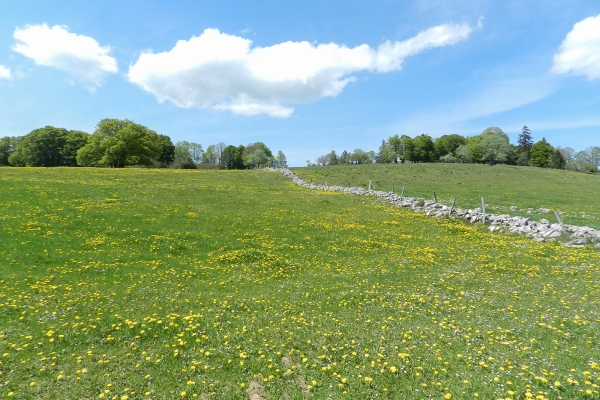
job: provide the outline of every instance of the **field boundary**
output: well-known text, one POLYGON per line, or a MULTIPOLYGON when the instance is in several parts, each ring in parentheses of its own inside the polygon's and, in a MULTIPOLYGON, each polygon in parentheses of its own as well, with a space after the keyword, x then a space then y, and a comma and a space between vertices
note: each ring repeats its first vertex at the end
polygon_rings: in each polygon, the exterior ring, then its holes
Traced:
POLYGON ((265 168, 266 171, 278 172, 289 178, 297 185, 312 190, 333 191, 365 196, 374 196, 397 206, 409 208, 418 213, 422 213, 434 217, 457 217, 467 220, 473 224, 489 224, 488 231, 493 232, 506 232, 516 234, 521 234, 538 242, 552 242, 559 241, 568 247, 582 248, 589 244, 593 244, 595 248, 600 248, 600 231, 584 226, 578 226, 559 223, 551 224, 546 220, 534 221, 529 218, 517 216, 512 217, 507 214, 494 214, 485 212, 485 203, 481 208, 469 209, 465 210, 442 204, 435 200, 429 200, 422 198, 407 197, 390 192, 378 191, 355 187, 320 185, 308 183, 286 168, 265 168))

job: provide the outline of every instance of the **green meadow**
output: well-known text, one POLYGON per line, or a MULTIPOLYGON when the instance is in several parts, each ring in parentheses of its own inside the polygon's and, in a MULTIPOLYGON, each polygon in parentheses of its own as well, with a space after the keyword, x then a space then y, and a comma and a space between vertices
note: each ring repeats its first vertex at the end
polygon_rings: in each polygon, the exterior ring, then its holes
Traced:
POLYGON ((367 188, 370 180, 374 190, 390 191, 394 189, 399 194, 405 186, 405 196, 416 197, 433 198, 433 191, 441 201, 449 204, 453 198, 457 198, 457 208, 472 208, 480 206, 482 196, 494 213, 507 213, 513 215, 529 216, 537 220, 544 217, 554 224, 556 220, 553 212, 546 214, 536 212, 540 207, 565 213, 562 218, 565 223, 600 229, 600 175, 553 169, 502 165, 425 163, 397 164, 348 165, 302 168, 293 169, 297 175, 316 184, 323 184, 347 186, 349 181, 352 186, 367 188), (510 211, 511 206, 519 206, 519 211, 510 211), (529 208, 534 209, 528 213, 529 208))
MULTIPOLYGON (((373 198, 298 188, 280 174, 263 171, 230 171, 62 168, 0 168, 0 398, 25 399, 376 399, 521 399, 600 398, 600 253, 592 248, 572 249, 553 243, 536 243, 520 236, 488 233, 485 228, 447 219, 434 219, 380 202, 373 198)), ((462 208, 483 194, 491 205, 556 208, 582 220, 579 213, 598 217, 597 176, 533 169, 539 176, 524 187, 509 177, 526 176, 529 170, 509 167, 425 165, 297 169, 302 177, 362 187, 372 179, 376 189, 406 186, 407 196, 424 196, 435 190, 441 199, 457 198, 462 208), (476 190, 477 181, 490 185, 476 190)))

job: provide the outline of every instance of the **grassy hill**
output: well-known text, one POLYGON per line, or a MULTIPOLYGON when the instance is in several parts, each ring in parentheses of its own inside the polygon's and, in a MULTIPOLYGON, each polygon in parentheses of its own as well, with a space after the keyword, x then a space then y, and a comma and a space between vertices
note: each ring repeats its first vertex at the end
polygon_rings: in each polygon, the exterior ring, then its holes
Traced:
POLYGON ((546 218, 556 223, 554 213, 540 214, 536 210, 543 208, 567 213, 563 218, 564 222, 575 225, 584 225, 600 229, 600 174, 584 174, 570 171, 500 165, 492 166, 477 164, 408 164, 386 164, 329 166, 325 167, 294 168, 295 173, 307 181, 311 180, 315 183, 346 186, 348 182, 353 186, 366 188, 370 179, 375 190, 392 191, 392 185, 398 194, 404 185, 406 196, 432 198, 434 191, 441 201, 449 202, 456 196, 457 207, 464 208, 478 207, 482 196, 495 213, 508 213, 512 215, 530 216, 535 219, 546 218), (518 206, 520 210, 515 212, 508 209, 512 206, 518 206), (533 209, 528 214, 527 209, 533 209))
POLYGON ((549 243, 539 243, 517 236, 493 235, 480 228, 446 220, 439 220, 380 204, 369 198, 299 189, 279 174, 262 171, 208 171, 0 168, 0 398, 33 399, 249 399, 350 398, 484 398, 563 398, 598 397, 600 340, 600 254, 592 249, 572 249, 549 243))

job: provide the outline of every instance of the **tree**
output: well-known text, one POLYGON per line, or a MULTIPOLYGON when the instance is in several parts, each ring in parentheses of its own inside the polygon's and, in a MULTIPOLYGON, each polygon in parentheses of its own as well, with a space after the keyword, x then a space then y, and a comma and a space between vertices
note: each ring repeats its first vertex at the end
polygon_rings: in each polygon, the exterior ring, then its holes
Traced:
POLYGON ((186 141, 179 141, 174 146, 174 154, 173 167, 181 169, 193 169, 197 168, 197 164, 194 162, 190 148, 190 143, 186 141))
POLYGON ((334 149, 327 155, 327 164, 330 165, 337 165, 338 163, 338 157, 334 149))
POLYGON ((555 148, 562 153, 561 154, 565 160, 567 162, 573 159, 574 157, 575 152, 573 148, 569 147, 564 148, 560 147, 555 148))
POLYGON ((351 165, 352 164, 369 164, 372 162, 371 157, 371 155, 367 152, 361 149, 355 149, 349 156, 351 165))
POLYGON ((86 133, 77 131, 69 131, 63 128, 56 128, 51 126, 47 126, 32 131, 14 144, 14 149, 11 153, 8 159, 9 164, 15 166, 31 166, 38 167, 43 166, 47 167, 62 166, 76 166, 75 154, 82 146, 86 144, 88 135, 86 133))
POLYGON ((485 129, 480 133, 480 137, 490 133, 499 136, 503 138, 507 141, 509 141, 509 137, 508 136, 501 128, 497 127, 489 127, 485 129))
POLYGON ((316 158, 315 161, 317 165, 323 166, 327 165, 328 161, 328 155, 321 155, 316 158))
POLYGON ((281 150, 279 150, 276 157, 275 158, 276 167, 279 168, 287 168, 287 162, 286 158, 284 154, 281 150))
POLYGON ((165 135, 159 134, 157 139, 158 151, 158 156, 156 160, 159 164, 159 166, 168 166, 173 164, 175 156, 175 147, 169 137, 165 135))
POLYGON ((566 165, 566 161, 563 156, 559 149, 554 149, 550 159, 549 166, 550 168, 559 169, 565 169, 566 165))
POLYGON ((490 132, 480 136, 481 138, 477 144, 481 160, 490 164, 491 165, 498 163, 508 163, 513 157, 513 149, 509 142, 507 137, 490 132))
POLYGON ((77 166, 77 154, 78 150, 85 146, 89 140, 90 134, 80 131, 76 131, 68 131, 65 137, 64 145, 62 151, 63 165, 68 166, 77 166))
POLYGON ((548 167, 550 163, 552 156, 554 152, 554 148, 547 142, 545 138, 542 139, 531 146, 530 153, 529 165, 533 166, 542 167, 548 167))
POLYGON ((10 165, 9 160, 10 155, 14 152, 17 145, 22 139, 24 137, 11 137, 5 136, 7 137, 0 138, 0 165, 4 165, 6 166, 10 165))
POLYGON ((192 161, 196 164, 200 164, 202 163, 204 151, 202 145, 194 142, 190 142, 189 145, 189 150, 191 154, 192 161))
POLYGON ((528 165, 530 156, 530 151, 533 144, 533 140, 529 129, 525 124, 522 129, 522 133, 519 136, 517 142, 518 150, 519 154, 518 159, 518 165, 528 165))
POLYGON ((399 139, 400 139, 398 146, 399 150, 398 156, 402 163, 409 161, 415 161, 415 145, 413 139, 406 135, 402 135, 399 139))
POLYGON ((347 151, 345 150, 344 149, 338 159, 338 164, 348 164, 349 162, 349 155, 347 151))
POLYGON ((428 135, 423 134, 412 139, 414 148, 413 149, 413 157, 412 161, 419 162, 431 162, 435 160, 435 149, 434 144, 432 138, 428 135))
POLYGON ((250 143, 250 144, 244 148, 242 157, 246 166, 250 168, 258 168, 273 164, 274 158, 271 151, 264 143, 260 142, 250 143))
POLYGON ((114 168, 122 168, 128 165, 152 165, 159 156, 159 136, 156 132, 129 120, 104 119, 99 122, 95 131, 91 136, 87 144, 77 152, 77 164, 85 166, 102 165, 114 168))
POLYGON ((471 151, 471 148, 467 145, 460 145, 455 151, 455 155, 458 161, 462 163, 472 163, 473 161, 473 155, 471 151))
POLYGON ((448 154, 454 155, 454 153, 459 146, 467 144, 467 139, 460 135, 456 134, 452 134, 450 135, 444 135, 434 140, 435 158, 438 159, 448 154))
POLYGON ((208 164, 217 165, 217 160, 221 157, 218 153, 215 145, 209 145, 202 155, 202 164, 208 164))
POLYGON ((243 160, 243 153, 245 146, 241 145, 237 147, 230 145, 224 148, 222 153, 221 164, 224 169, 232 170, 237 169, 244 169, 245 167, 243 160))

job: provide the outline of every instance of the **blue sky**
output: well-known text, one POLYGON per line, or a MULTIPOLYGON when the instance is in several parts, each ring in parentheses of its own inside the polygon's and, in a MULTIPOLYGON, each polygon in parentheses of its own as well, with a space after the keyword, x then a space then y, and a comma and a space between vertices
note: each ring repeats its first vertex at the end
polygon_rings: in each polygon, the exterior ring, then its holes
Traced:
POLYGON ((544 137, 553 145, 579 149, 600 144, 600 4, 597 0, 463 1, 422 0, 410 1, 226 1, 25 1, 4 0, 0 17, 0 136, 21 135, 46 125, 92 132, 101 118, 127 118, 171 137, 174 142, 186 140, 208 145, 221 142, 237 145, 263 140, 273 151, 283 150, 292 166, 305 165, 305 161, 334 150, 377 150, 382 140, 396 134, 439 136, 454 133, 472 137, 491 125, 501 127, 514 142, 523 125, 528 125, 536 141, 544 137))

